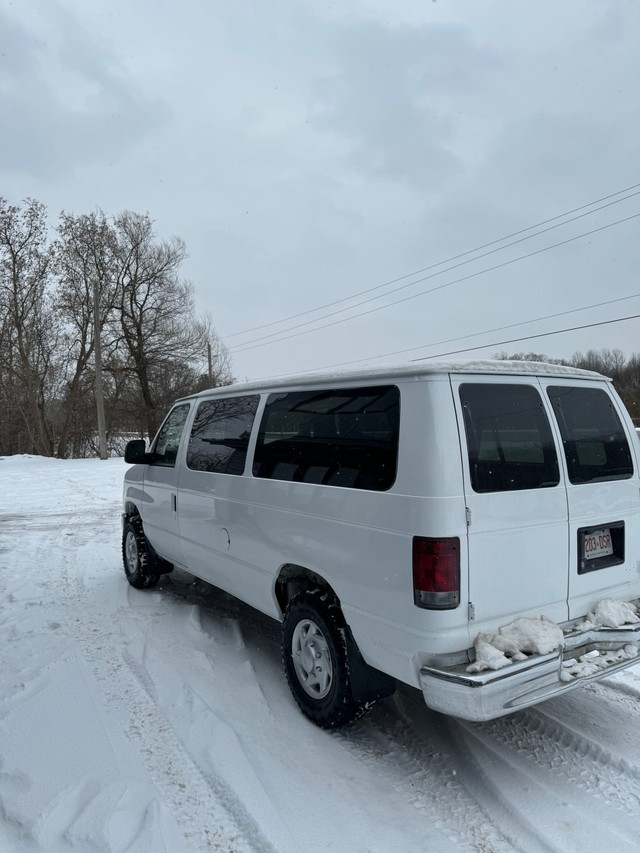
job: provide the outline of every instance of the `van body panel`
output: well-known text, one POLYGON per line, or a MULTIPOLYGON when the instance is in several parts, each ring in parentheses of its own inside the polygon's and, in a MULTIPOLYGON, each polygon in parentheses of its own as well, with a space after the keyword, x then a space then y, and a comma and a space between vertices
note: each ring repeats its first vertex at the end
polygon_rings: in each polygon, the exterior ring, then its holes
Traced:
MULTIPOLYGON (((212 474, 216 493, 205 498, 195 489, 180 489, 181 532, 186 563, 197 575, 276 618, 282 618, 275 595, 275 581, 282 565, 297 565, 322 577, 335 591, 365 662, 386 672, 403 668, 401 679, 417 686, 417 664, 413 659, 417 647, 443 653, 453 648, 468 648, 470 641, 467 619, 457 611, 429 612, 414 607, 411 564, 413 530, 426 530, 425 518, 440 530, 455 532, 464 518, 464 503, 461 497, 446 499, 422 498, 389 494, 383 513, 373 493, 350 490, 349 503, 336 499, 335 488, 212 474), (220 533, 222 529, 228 530, 230 545, 220 533)), ((461 594, 466 601, 466 582, 461 594)))
POLYGON ((256 537, 254 514, 246 496, 246 484, 243 477, 233 477, 223 474, 211 474, 189 470, 179 491, 180 511, 180 525, 185 561, 192 571, 203 579, 246 601, 269 615, 276 617, 280 614, 275 599, 271 600, 272 571, 265 561, 252 559, 249 543, 256 537))
POLYGON ((144 476, 144 489, 146 497, 144 512, 145 533, 157 553, 170 562, 181 563, 183 559, 178 517, 174 504, 178 489, 178 471, 174 468, 164 468, 147 464, 144 476))
MULTIPOLYGON (((456 413, 451 404, 451 391, 449 377, 427 375, 423 382, 397 383, 401 391, 401 414, 398 477, 391 491, 423 498, 464 498, 463 476, 460 464, 460 449, 456 413)), ((439 535, 437 527, 439 520, 430 526, 431 515, 426 515, 420 523, 431 528, 431 532, 422 535, 439 535)), ((435 501, 429 508, 431 512, 437 509, 435 501)))

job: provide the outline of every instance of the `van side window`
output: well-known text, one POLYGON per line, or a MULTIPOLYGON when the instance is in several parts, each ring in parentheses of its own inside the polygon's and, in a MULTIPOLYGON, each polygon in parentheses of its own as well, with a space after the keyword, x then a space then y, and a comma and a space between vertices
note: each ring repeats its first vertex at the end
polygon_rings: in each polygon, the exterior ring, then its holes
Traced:
POLYGON ((572 387, 548 386, 547 390, 562 436, 570 482, 576 484, 630 478, 633 474, 633 465, 629 448, 622 424, 611 399, 604 390, 590 387, 572 387))
POLYGON ((460 397, 463 411, 472 487, 478 493, 544 488, 556 486, 559 482, 559 467, 551 429, 539 392, 530 385, 475 383, 460 385, 460 397))
POLYGON ((157 436, 153 449, 153 460, 151 464, 167 467, 174 467, 183 430, 190 408, 188 404, 182 404, 175 407, 170 413, 163 424, 157 436))
POLYGON ((253 476, 278 480, 286 480, 377 491, 389 490, 395 480, 397 464, 400 396, 397 386, 385 386, 271 394, 268 399, 259 431, 253 468, 253 476))
POLYGON ((194 470, 237 475, 243 475, 249 440, 259 400, 259 395, 207 400, 199 404, 194 421, 187 450, 187 466, 194 470))

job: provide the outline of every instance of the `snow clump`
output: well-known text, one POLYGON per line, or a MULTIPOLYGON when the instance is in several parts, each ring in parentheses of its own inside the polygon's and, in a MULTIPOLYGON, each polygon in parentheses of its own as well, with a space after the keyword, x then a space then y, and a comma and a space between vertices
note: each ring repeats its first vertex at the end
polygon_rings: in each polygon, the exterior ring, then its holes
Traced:
POLYGON ((600 627, 619 628, 626 624, 630 624, 637 623, 640 619, 637 609, 634 605, 628 602, 611 599, 602 599, 596 605, 593 610, 588 615, 586 619, 578 623, 574 627, 575 630, 586 630, 593 627, 600 627))
POLYGON ((547 654, 564 645, 564 638, 561 627, 543 615, 535 619, 522 617, 515 620, 507 625, 500 627, 497 634, 479 633, 474 644, 476 660, 467 667, 467 671, 472 673, 499 669, 509 665, 514 661, 526 660, 528 654, 547 654))
MULTIPOLYGON (((488 670, 498 670, 511 664, 515 661, 523 661, 531 654, 548 654, 564 646, 564 634, 560 627, 544 615, 534 619, 522 617, 500 628, 496 634, 479 633, 474 643, 475 661, 466 667, 468 672, 476 673, 488 670)), ((616 629, 628 624, 637 624, 640 620, 640 610, 632 603, 611 599, 601 599, 585 619, 576 623, 568 631, 573 632, 605 627, 616 629)), ((631 643, 616 651, 602 652, 594 650, 582 655, 578 660, 572 659, 564 662, 560 677, 565 681, 590 675, 617 662, 630 659, 638 655, 638 646, 631 643)))
POLYGON ((573 659, 564 661, 560 675, 560 679, 565 682, 574 680, 576 678, 588 676, 617 662, 634 658, 638 655, 638 647, 634 644, 628 644, 616 651, 602 652, 594 650, 583 655, 577 660, 573 659))

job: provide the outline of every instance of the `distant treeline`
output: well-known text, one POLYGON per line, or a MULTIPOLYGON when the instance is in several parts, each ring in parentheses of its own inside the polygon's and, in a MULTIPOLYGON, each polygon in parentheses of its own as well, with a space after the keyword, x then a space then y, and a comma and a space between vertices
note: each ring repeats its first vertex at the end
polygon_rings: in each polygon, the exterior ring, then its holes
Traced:
POLYGON ((123 435, 153 435, 168 405, 178 396, 231 381, 228 353, 214 333, 209 318, 196 313, 192 286, 179 277, 186 252, 183 240, 158 240, 149 216, 128 211, 109 218, 101 211, 78 215, 61 212, 55 230, 48 228, 46 207, 29 198, 18 208, 0 198, 0 455, 27 453, 58 457, 81 456, 97 452, 96 389, 94 322, 99 329, 107 434, 111 441, 123 435))
POLYGON ((640 426, 640 354, 633 353, 628 359, 620 349, 612 349, 604 348, 599 350, 590 350, 585 353, 577 352, 568 360, 551 357, 544 354, 530 352, 509 355, 505 352, 496 354, 494 358, 505 359, 535 361, 567 365, 584 369, 595 371, 611 378, 616 389, 626 406, 636 426, 640 426))

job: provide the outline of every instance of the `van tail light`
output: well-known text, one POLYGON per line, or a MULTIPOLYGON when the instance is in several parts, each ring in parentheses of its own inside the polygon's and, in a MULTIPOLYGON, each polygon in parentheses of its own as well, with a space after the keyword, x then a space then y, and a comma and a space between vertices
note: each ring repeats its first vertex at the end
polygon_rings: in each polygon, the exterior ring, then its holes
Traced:
POLYGON ((414 602, 419 607, 429 609, 454 609, 460 604, 460 543, 458 537, 439 538, 413 537, 413 562, 414 602))

